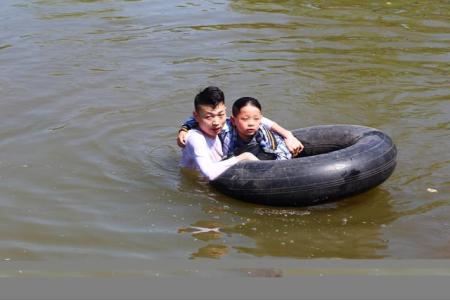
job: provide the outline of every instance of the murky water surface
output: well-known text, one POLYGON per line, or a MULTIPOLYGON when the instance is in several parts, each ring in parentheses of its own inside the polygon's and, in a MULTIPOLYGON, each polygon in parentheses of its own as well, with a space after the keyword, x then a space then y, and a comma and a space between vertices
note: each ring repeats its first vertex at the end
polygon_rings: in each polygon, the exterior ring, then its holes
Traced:
POLYGON ((297 259, 324 258, 450 258, 450 106, 449 69, 450 25, 448 1, 273 1, 33 0, 1 0, 0 8, 0 261, 70 261, 88 257, 95 259, 176 259, 222 260, 270 258, 297 259), (388 181, 372 191, 336 203, 306 208, 277 208, 245 203, 226 197, 178 167, 180 151, 175 142, 178 125, 191 113, 194 94, 207 85, 217 85, 225 91, 228 107, 239 96, 254 96, 262 102, 265 115, 291 129, 321 124, 357 124, 379 128, 390 135, 398 147, 398 166, 388 181))

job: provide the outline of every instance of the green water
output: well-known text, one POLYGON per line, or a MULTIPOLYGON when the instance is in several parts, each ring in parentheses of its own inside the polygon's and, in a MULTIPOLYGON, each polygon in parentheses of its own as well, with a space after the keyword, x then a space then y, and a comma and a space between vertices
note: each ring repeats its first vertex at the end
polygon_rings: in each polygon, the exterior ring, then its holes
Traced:
POLYGON ((450 26, 448 1, 276 1, 147 1, 3 0, 0 7, 0 261, 30 261, 47 262, 74 261, 87 258, 111 261, 118 259, 208 261, 255 260, 280 258, 290 260, 326 258, 379 259, 430 259, 450 257, 450 154, 450 111, 449 66, 450 26), (377 189, 336 203, 306 208, 276 208, 244 203, 224 196, 190 174, 178 170, 180 151, 175 142, 178 125, 191 113, 194 94, 207 85, 217 85, 224 90, 228 107, 239 96, 253 96, 261 101, 266 116, 291 129, 322 124, 356 124, 379 128, 391 136, 398 147, 398 165, 393 175, 377 189))

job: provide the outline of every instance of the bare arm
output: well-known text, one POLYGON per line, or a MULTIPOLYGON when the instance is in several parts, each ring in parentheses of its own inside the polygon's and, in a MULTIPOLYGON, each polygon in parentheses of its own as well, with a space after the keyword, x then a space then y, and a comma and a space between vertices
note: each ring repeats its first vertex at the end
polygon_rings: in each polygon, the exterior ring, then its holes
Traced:
POLYGON ((296 156, 302 151, 304 147, 302 143, 292 134, 292 132, 284 128, 277 123, 272 121, 271 128, 270 126, 271 131, 275 132, 279 134, 284 138, 286 145, 291 153, 295 156, 296 156))

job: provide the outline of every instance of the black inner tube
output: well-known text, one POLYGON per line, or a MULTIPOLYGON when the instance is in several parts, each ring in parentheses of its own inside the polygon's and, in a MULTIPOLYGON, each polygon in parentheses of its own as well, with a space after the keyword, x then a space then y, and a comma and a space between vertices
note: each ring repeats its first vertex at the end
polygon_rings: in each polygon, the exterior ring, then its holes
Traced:
POLYGON ((330 153, 336 151, 349 147, 357 143, 361 138, 361 136, 353 137, 355 136, 345 136, 339 139, 334 138, 327 142, 323 141, 317 142, 318 141, 310 142, 302 136, 297 134, 296 137, 298 139, 303 143, 304 148, 301 153, 297 156, 292 158, 297 158, 314 156, 322 154, 330 153))
POLYGON ((353 125, 322 125, 292 130, 293 135, 303 143, 304 149, 298 159, 293 160, 269 161, 256 161, 237 163, 210 183, 220 191, 232 197, 250 202, 279 206, 300 206, 315 205, 350 196, 367 190, 380 184, 391 175, 396 165, 397 150, 390 137, 375 128, 353 125))

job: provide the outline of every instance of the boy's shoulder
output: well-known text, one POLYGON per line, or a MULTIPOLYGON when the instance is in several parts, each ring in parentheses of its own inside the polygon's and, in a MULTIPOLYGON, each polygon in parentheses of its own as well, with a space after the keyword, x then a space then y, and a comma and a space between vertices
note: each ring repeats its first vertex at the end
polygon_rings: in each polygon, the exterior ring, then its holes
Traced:
POLYGON ((208 136, 198 129, 192 129, 188 131, 186 138, 186 144, 192 144, 207 143, 214 140, 214 139, 208 136))
POLYGON ((194 149, 198 149, 198 147, 203 147, 206 143, 206 139, 203 133, 199 130, 195 129, 192 129, 187 132, 185 146, 182 151, 186 151, 191 152, 196 150, 194 149))
POLYGON ((186 138, 187 141, 195 139, 204 138, 205 136, 201 130, 193 128, 194 129, 190 129, 187 133, 186 138))

